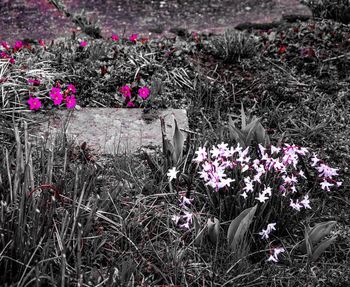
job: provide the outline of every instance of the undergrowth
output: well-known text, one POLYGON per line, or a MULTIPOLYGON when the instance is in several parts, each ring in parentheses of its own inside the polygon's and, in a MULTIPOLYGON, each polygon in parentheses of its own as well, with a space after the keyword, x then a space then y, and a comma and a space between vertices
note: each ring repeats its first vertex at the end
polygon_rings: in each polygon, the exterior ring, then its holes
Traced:
MULTIPOLYGON (((14 50, 3 49, 7 54, 0 62, 1 102, 0 199, 0 281, 5 286, 70 286, 154 286, 158 285, 203 286, 344 286, 349 278, 349 198, 346 193, 349 183, 347 177, 349 156, 348 137, 349 107, 348 103, 349 77, 346 72, 348 57, 346 53, 348 27, 325 20, 291 24, 268 31, 253 31, 254 36, 228 32, 220 38, 199 34, 156 40, 134 42, 124 36, 117 41, 109 39, 92 39, 79 35, 45 45, 35 45, 14 50), (234 146, 239 140, 230 133, 229 125, 245 125, 241 112, 241 103, 251 114, 257 116, 273 144, 279 147, 286 143, 309 148, 332 166, 338 166, 343 185, 333 192, 317 190, 312 201, 313 210, 303 210, 295 217, 294 210, 282 209, 281 226, 272 236, 273 242, 262 241, 257 232, 269 223, 256 220, 255 229, 245 228, 249 244, 243 244, 239 260, 228 247, 226 239, 229 223, 251 205, 237 206, 243 202, 232 196, 226 202, 221 200, 197 173, 193 160, 199 147, 210 147, 224 142, 234 146), (75 84, 78 107, 122 107, 120 88, 126 84, 150 87, 150 96, 141 108, 187 108, 190 128, 186 146, 182 146, 183 156, 178 162, 168 160, 165 154, 103 157, 89 155, 89 149, 60 135, 52 149, 43 142, 30 142, 30 129, 36 128, 27 103, 30 93, 41 99, 49 98, 49 91, 57 82, 75 84), (315 262, 297 247, 305 238, 305 226, 335 221, 335 231, 329 231, 324 240, 335 237, 335 244, 331 244, 315 262), (192 206, 198 225, 183 230, 179 225, 185 224, 183 208, 179 205, 185 197, 194 200, 192 206), (285 250, 278 263, 267 262, 277 244, 285 250), (172 162, 179 174, 170 183, 166 174, 172 162), (211 230, 198 245, 200 230, 211 230), (177 213, 182 217, 178 224, 172 220, 177 213), (84 40, 88 43, 84 48, 78 43, 84 40), (213 55, 213 44, 220 53, 213 55), (227 203, 238 204, 230 209, 227 203)), ((34 112, 46 114, 62 107, 48 104, 34 112)), ((272 217, 267 208, 265 218, 278 219, 278 207, 272 217)), ((237 180, 235 190, 242 187, 234 170, 237 180)))

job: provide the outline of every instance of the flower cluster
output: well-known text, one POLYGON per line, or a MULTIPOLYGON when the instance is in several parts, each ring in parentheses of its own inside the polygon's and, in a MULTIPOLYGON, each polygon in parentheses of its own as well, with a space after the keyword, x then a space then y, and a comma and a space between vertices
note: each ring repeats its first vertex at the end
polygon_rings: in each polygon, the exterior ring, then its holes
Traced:
MULTIPOLYGON (((338 175, 337 169, 331 168, 314 154, 310 156, 308 149, 294 145, 285 144, 279 147, 272 145, 267 148, 259 144, 256 149, 249 147, 243 149, 239 144, 235 147, 228 147, 228 144, 222 143, 208 150, 201 146, 195 153, 196 157, 192 160, 200 166, 199 177, 205 181, 205 185, 213 189, 214 192, 220 192, 221 196, 229 193, 235 197, 239 196, 243 198, 246 202, 262 204, 266 204, 274 198, 279 197, 281 201, 287 202, 292 210, 301 211, 301 209, 311 209, 309 196, 311 195, 305 192, 305 185, 307 181, 314 180, 318 181, 320 189, 328 191, 335 186, 340 186, 342 183, 334 178, 338 175)), ((276 223, 269 223, 265 229, 258 233, 262 239, 269 239, 270 233, 276 229, 276 223)), ((278 255, 286 250, 282 248, 278 247, 270 249, 269 261, 278 262, 278 255)))
POLYGON ((278 262, 278 255, 281 253, 285 252, 285 249, 282 247, 274 247, 276 248, 271 248, 270 251, 270 255, 268 259, 266 260, 269 261, 278 262))
MULTIPOLYGON (((66 106, 69 110, 74 108, 76 104, 76 100, 75 96, 76 90, 73 84, 68 84, 68 85, 65 91, 62 91, 60 86, 59 85, 56 87, 52 87, 52 88, 50 92, 50 97, 53 101, 54 106, 55 105, 61 105, 63 101, 65 102, 66 106)), ((39 110, 42 105, 42 104, 39 98, 35 98, 31 93, 30 95, 30 99, 26 102, 28 103, 31 110, 39 110)), ((30 79, 29 78, 28 83, 34 85, 40 85, 40 80, 30 79)))
POLYGON ((16 41, 12 48, 6 41, 2 41, 1 43, 0 52, 0 58, 7 59, 8 59, 11 64, 13 64, 15 63, 14 54, 18 51, 22 50, 24 48, 31 49, 30 45, 28 44, 26 44, 21 41, 16 41))
MULTIPOLYGON (((189 207, 191 206, 194 199, 187 197, 186 192, 180 192, 179 206, 182 208, 180 215, 174 215, 173 214, 172 219, 175 223, 177 225, 181 228, 186 229, 190 229, 190 224, 192 224, 193 217, 193 213, 191 212, 189 207)), ((172 180, 177 178, 177 174, 178 172, 174 166, 172 169, 169 169, 167 175, 169 179, 169 182, 173 181, 172 180)))
MULTIPOLYGON (((210 150, 211 158, 207 159, 208 154, 205 149, 200 147, 196 152, 197 156, 194 161, 201 165, 203 169, 199 173, 206 183, 217 191, 223 188, 228 189, 234 181, 240 192, 240 196, 246 199, 250 196, 258 195, 254 199, 260 203, 264 203, 270 199, 273 194, 295 197, 295 195, 303 192, 303 184, 307 179, 303 170, 299 168, 300 159, 307 156, 308 152, 307 148, 285 144, 284 147, 276 147, 272 145, 268 150, 259 144, 258 155, 254 160, 249 156, 251 155, 250 146, 243 150, 239 144, 234 148, 228 148, 227 144, 222 143, 210 150), (241 178, 227 178, 226 169, 234 170, 234 174, 240 174, 241 178)), ((337 181, 332 177, 338 175, 335 169, 320 161, 315 154, 311 159, 311 166, 317 170, 321 188, 328 191, 335 184, 340 187, 341 183, 337 181)), ((310 208, 309 194, 305 194, 303 197, 295 200, 290 199, 290 207, 298 211, 302 208, 310 208)))
POLYGON ((127 107, 135 107, 137 102, 137 97, 139 97, 143 100, 145 100, 149 97, 150 93, 150 90, 146 87, 136 88, 138 87, 132 87, 129 85, 125 85, 121 87, 120 92, 123 96, 125 98, 125 102, 127 107), (136 94, 136 89, 137 89, 137 93, 136 94))

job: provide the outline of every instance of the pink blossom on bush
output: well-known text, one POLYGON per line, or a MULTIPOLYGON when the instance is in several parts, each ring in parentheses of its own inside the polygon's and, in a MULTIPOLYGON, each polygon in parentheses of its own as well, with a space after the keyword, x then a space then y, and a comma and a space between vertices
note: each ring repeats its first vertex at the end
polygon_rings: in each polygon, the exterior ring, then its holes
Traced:
POLYGON ((2 48, 3 46, 6 50, 10 50, 11 47, 10 46, 6 41, 2 41, 4 42, 1 42, 2 48))
POLYGON ((54 105, 59 105, 61 104, 63 99, 63 94, 62 96, 60 88, 54 87, 51 89, 50 96, 53 101, 54 101, 54 105))
POLYGON ((39 98, 33 98, 31 94, 30 97, 28 101, 27 102, 29 105, 31 110, 36 110, 40 109, 41 105, 41 102, 39 98))
POLYGON ((46 47, 44 40, 40 39, 38 42, 40 46, 45 47, 46 47))
POLYGON ((138 35, 139 34, 132 34, 129 39, 130 41, 135 42, 137 41, 138 35))
POLYGON ((23 46, 23 42, 21 41, 16 41, 15 46, 14 44, 14 49, 15 51, 20 50, 23 46))
POLYGON ((67 96, 65 100, 66 101, 66 105, 68 109, 73 109, 75 107, 76 103, 76 99, 74 95, 70 96, 67 96))
POLYGON ((68 93, 69 92, 72 92, 74 95, 76 93, 76 89, 74 85, 73 84, 69 84, 67 88, 68 93))
POLYGON ((146 87, 142 87, 144 88, 140 88, 138 91, 139 96, 143 99, 145 99, 143 100, 147 99, 150 93, 150 90, 146 87))
POLYGON ((81 41, 80 44, 81 47, 83 47, 87 46, 87 42, 85 41, 81 41))
POLYGON ((135 104, 131 101, 130 100, 127 104, 127 107, 135 107, 135 104))
POLYGON ((115 34, 114 33, 111 37, 113 41, 118 41, 119 40, 119 36, 115 34))
POLYGON ((124 97, 129 98, 131 97, 131 88, 127 85, 125 85, 121 87, 121 90, 120 90, 124 97))

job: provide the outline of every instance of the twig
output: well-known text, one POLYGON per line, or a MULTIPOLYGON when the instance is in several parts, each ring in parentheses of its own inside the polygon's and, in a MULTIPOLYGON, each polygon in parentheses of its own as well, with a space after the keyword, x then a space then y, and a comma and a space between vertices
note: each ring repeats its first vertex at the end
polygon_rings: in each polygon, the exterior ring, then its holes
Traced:
POLYGON ((350 52, 346 53, 345 54, 330 58, 326 59, 322 61, 323 63, 339 59, 343 58, 349 55, 350 55, 350 52))

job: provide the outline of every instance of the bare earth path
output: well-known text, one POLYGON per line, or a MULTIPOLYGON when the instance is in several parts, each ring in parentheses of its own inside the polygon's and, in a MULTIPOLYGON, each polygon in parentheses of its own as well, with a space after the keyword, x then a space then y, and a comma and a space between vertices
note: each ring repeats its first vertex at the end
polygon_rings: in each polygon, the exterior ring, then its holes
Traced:
MULTIPOLYGON (((228 27, 232 27, 244 22, 254 22, 258 23, 269 22, 280 19, 283 14, 300 14, 309 15, 310 11, 297 0, 199 0, 195 1, 175 0, 85 0, 63 0, 70 11, 77 12, 84 8, 88 16, 99 20, 100 25, 104 36, 109 36, 112 32, 121 34, 125 31, 126 35, 133 33, 140 33, 145 36, 156 37, 162 32, 167 32, 170 28, 179 26, 194 31, 209 31, 219 33, 228 27)), ((0 39, 11 41, 24 38, 37 39, 53 39, 68 33, 75 28, 67 19, 45 0, 0 0, 0 39)))

